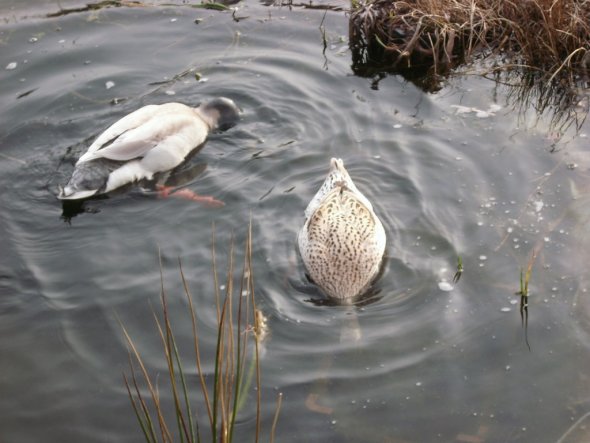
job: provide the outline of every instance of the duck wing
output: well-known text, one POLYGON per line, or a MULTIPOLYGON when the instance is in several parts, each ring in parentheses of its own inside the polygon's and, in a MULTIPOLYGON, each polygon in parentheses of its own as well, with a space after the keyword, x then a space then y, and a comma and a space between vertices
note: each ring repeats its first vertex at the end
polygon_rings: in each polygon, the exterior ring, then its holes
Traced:
MULTIPOLYGON (((185 132, 192 132, 188 128, 195 125, 197 117, 187 106, 188 113, 156 113, 137 126, 118 133, 97 148, 100 137, 85 154, 80 157, 77 164, 100 158, 119 161, 126 161, 144 157, 153 149, 158 146, 166 139, 185 132)), ((184 145, 181 150, 186 154, 184 145)), ((190 144, 193 140, 185 140, 190 144)), ((199 139, 199 143, 204 141, 199 139)))
POLYGON ((98 150, 111 143, 124 133, 132 129, 139 127, 158 113, 162 105, 147 105, 121 118, 104 131, 91 145, 88 149, 85 155, 98 150))
POLYGON ((146 106, 118 121, 97 138, 85 154, 80 157, 77 164, 100 158, 118 161, 126 161, 143 157, 163 140, 181 131, 188 126, 195 123, 195 115, 191 108, 178 104, 183 107, 172 113, 169 109, 163 109, 164 105, 150 107, 146 106))
POLYGON ((372 210, 354 193, 346 189, 336 188, 329 193, 321 204, 310 216, 307 229, 309 238, 327 243, 332 246, 337 237, 351 245, 362 245, 362 252, 369 255, 375 251, 371 250, 375 245, 371 238, 380 230, 381 223, 372 210), (366 249, 367 245, 371 248, 366 249))

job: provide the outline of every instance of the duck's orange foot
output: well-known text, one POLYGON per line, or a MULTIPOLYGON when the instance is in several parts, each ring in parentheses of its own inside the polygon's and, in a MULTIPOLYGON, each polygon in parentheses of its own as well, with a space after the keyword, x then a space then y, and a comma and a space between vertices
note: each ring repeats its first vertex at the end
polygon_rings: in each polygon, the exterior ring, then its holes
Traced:
POLYGON ((197 194, 193 191, 187 188, 177 189, 173 187, 165 186, 161 185, 157 185, 156 188, 158 192, 158 196, 161 198, 166 198, 171 196, 185 199, 191 201, 197 202, 211 207, 221 207, 225 205, 222 201, 218 200, 211 196, 202 196, 197 194))
POLYGON ((322 414, 329 415, 333 414, 333 408, 326 406, 320 405, 318 402, 320 396, 316 393, 310 393, 305 401, 305 405, 308 410, 322 414))

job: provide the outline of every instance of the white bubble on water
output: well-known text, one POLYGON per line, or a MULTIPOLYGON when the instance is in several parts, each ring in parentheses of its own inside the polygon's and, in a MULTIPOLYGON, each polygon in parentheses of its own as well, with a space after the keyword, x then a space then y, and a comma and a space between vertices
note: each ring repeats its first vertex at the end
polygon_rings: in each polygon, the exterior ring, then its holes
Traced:
POLYGON ((454 288, 454 286, 450 283, 446 281, 443 280, 438 283, 438 286, 441 291, 448 292, 452 291, 454 288))

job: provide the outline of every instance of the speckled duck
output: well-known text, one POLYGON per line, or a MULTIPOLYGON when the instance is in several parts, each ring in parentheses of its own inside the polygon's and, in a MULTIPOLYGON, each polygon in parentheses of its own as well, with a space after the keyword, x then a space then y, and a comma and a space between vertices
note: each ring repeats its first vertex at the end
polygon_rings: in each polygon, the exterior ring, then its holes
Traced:
POLYGON ((195 108, 179 103, 169 103, 145 106, 120 119, 101 134, 78 160, 70 180, 60 191, 58 198, 62 200, 76 200, 107 193, 127 184, 151 179, 157 174, 171 170, 181 164, 194 149, 204 143, 210 131, 217 129, 224 130, 234 125, 239 120, 239 109, 231 99, 221 97, 208 101, 195 108))
POLYGON ((323 184, 305 210, 305 222, 298 236, 299 250, 309 277, 328 297, 341 300, 353 298, 365 293, 379 273, 386 245, 386 236, 382 223, 374 212, 371 203, 357 188, 350 177, 341 159, 331 158, 330 170, 323 184))

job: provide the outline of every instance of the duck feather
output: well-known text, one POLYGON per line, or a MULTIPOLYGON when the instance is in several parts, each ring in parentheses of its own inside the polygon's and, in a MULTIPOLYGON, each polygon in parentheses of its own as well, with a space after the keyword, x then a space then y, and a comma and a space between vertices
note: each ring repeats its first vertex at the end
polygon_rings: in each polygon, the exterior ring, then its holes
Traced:
POLYGON ((370 201, 357 189, 340 159, 332 159, 330 172, 321 187, 306 209, 306 220, 298 236, 298 245, 304 265, 310 277, 329 297, 337 299, 349 299, 365 293, 379 273, 385 250, 386 236, 382 223, 374 212, 370 201))

